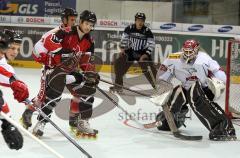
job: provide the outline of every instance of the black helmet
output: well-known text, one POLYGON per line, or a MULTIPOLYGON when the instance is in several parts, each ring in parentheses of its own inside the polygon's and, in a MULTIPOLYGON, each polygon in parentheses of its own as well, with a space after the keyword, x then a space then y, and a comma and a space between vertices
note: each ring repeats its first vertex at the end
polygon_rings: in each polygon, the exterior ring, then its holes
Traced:
POLYGON ((137 12, 135 16, 135 20, 138 19, 143 19, 145 21, 146 18, 145 13, 137 12))
POLYGON ((92 22, 94 24, 96 24, 97 20, 96 16, 94 12, 88 10, 84 10, 80 15, 80 20, 92 22))
POLYGON ((22 37, 17 33, 13 30, 4 29, 3 33, 8 36, 9 36, 9 42, 12 43, 17 43, 21 44, 22 42, 22 37))
POLYGON ((10 37, 7 35, 1 32, 0 33, 0 49, 7 49, 9 47, 10 41, 10 37))
POLYGON ((62 22, 65 17, 66 19, 70 16, 78 16, 78 14, 76 10, 72 8, 65 8, 61 14, 61 21, 62 19, 62 22))

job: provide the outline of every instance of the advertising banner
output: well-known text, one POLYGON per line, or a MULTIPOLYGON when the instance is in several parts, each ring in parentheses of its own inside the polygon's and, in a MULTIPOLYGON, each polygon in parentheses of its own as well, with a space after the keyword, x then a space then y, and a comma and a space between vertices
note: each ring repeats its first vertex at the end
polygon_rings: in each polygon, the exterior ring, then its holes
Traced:
POLYGON ((63 8, 67 7, 76 8, 76 0, 67 0, 69 1, 63 0, 1 0, 0 7, 0 15, 5 15, 24 16, 55 16, 60 14, 63 8))
MULTIPOLYGON (((228 40, 233 37, 202 36, 192 35, 175 34, 157 33, 153 31, 155 38, 156 45, 155 47, 155 51, 152 55, 153 59, 155 63, 160 63, 166 58, 169 53, 177 52, 177 51, 181 50, 182 44, 186 39, 191 39, 193 38, 198 40, 201 44, 201 50, 205 51, 212 57, 220 63, 220 65, 225 66, 226 62, 226 55, 228 40)), ((116 56, 119 52, 119 45, 122 33, 122 31, 117 30, 96 30, 92 32, 92 34, 95 40, 95 53, 99 60, 98 62, 102 64, 112 64, 116 56)), ((32 49, 35 43, 40 39, 43 34, 52 28, 46 28, 24 27, 0 26, 0 29, 8 28, 9 29, 13 29, 19 33, 23 36, 23 43, 21 47, 20 53, 17 59, 22 60, 33 60, 31 55, 32 53, 32 49)))
POLYGON ((180 23, 161 22, 153 22, 152 25, 152 29, 167 31, 182 31, 182 24, 180 23))

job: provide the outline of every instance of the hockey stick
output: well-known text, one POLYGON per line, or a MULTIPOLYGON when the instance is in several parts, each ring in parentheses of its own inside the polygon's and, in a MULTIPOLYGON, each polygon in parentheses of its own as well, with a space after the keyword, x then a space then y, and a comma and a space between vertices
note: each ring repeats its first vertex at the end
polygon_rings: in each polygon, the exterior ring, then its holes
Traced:
POLYGON ((54 128, 55 128, 66 138, 76 147, 84 154, 89 158, 92 158, 92 156, 88 153, 74 140, 69 136, 61 129, 44 113, 39 107, 34 106, 34 104, 28 99, 25 100, 27 104, 31 104, 36 111, 38 111, 39 114, 46 120, 51 123, 54 128))
POLYGON ((172 113, 171 113, 167 104, 165 104, 162 106, 164 114, 166 118, 168 124, 172 133, 173 133, 174 137, 184 140, 202 140, 202 136, 194 136, 184 135, 181 133, 180 132, 177 127, 174 120, 172 113))
POLYGON ((127 90, 134 93, 147 97, 151 97, 151 96, 141 92, 137 91, 131 89, 118 84, 109 82, 109 81, 102 79, 100 79, 100 81, 107 83, 111 85, 117 86, 127 90))
MULTIPOLYGON (((172 132, 174 137, 184 140, 201 140, 202 138, 202 136, 190 136, 181 134, 178 130, 175 123, 172 115, 166 103, 163 107, 163 110, 168 123, 172 132)), ((129 118, 141 127, 143 128, 147 128, 147 124, 143 124, 139 122, 134 118, 121 106, 105 92, 97 86, 96 88, 107 98, 117 107, 123 111, 129 118)))
POLYGON ((0 115, 9 122, 17 128, 19 129, 30 137, 35 141, 37 142, 50 152, 54 155, 59 158, 64 158, 63 156, 58 153, 49 146, 42 141, 36 137, 31 133, 20 125, 15 121, 7 115, 5 113, 1 112, 0 115))
POLYGON ((97 86, 96 87, 99 91, 100 92, 107 98, 117 107, 123 111, 130 119, 143 128, 145 128, 144 125, 139 122, 134 118, 121 106, 112 98, 105 92, 100 88, 97 86))

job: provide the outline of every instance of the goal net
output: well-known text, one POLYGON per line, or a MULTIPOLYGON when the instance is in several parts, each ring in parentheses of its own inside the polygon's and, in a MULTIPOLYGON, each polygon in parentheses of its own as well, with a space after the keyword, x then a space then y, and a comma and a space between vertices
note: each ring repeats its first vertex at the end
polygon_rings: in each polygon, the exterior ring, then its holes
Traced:
POLYGON ((228 47, 227 56, 226 73, 227 77, 226 88, 225 106, 225 110, 227 114, 231 117, 235 117, 240 118, 240 40, 229 40, 228 47))

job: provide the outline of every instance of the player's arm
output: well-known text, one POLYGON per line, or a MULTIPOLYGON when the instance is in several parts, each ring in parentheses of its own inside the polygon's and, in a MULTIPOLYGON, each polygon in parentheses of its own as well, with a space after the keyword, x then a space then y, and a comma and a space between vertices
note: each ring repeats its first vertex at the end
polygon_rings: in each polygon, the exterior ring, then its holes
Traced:
POLYGON ((152 55, 153 52, 155 47, 155 42, 154 37, 150 29, 149 28, 145 29, 147 30, 147 36, 146 34, 147 38, 147 42, 146 45, 144 49, 146 54, 148 55, 152 55))
POLYGON ((174 73, 173 75, 173 67, 171 66, 175 66, 171 64, 169 58, 168 60, 169 56, 168 58, 164 60, 164 61, 160 66, 157 73, 156 79, 159 80, 163 80, 169 82, 170 82, 173 77, 174 73))
POLYGON ((214 75, 212 76, 224 82, 225 84, 226 82, 226 75, 222 68, 220 66, 215 60, 211 59, 208 63, 209 63, 209 71, 214 75))
POLYGON ((47 66, 53 66, 57 65, 67 58, 73 54, 73 51, 71 50, 62 48, 62 46, 61 41, 62 41, 64 37, 61 33, 60 36, 58 32, 63 32, 60 30, 55 33, 51 33, 37 42, 35 45, 33 49, 33 57, 35 60, 36 61, 47 66))
POLYGON ((20 102, 24 101, 29 96, 29 92, 26 84, 23 82, 19 80, 17 80, 14 74, 14 73, 7 71, 4 67, 0 66, 0 74, 1 74, 9 78, 10 87, 13 91, 14 98, 20 102))
POLYGON ((221 69, 220 65, 215 61, 216 60, 210 59, 208 63, 209 64, 209 68, 208 70, 210 75, 208 75, 207 83, 208 89, 210 89, 213 95, 212 96, 212 100, 215 100, 219 98, 224 91, 225 90, 226 76, 225 72, 221 69))
POLYGON ((130 30, 130 26, 126 27, 123 33, 121 38, 120 45, 121 52, 123 52, 128 49, 129 49, 131 44, 130 43, 129 36, 130 30))

